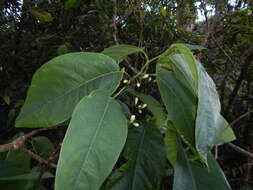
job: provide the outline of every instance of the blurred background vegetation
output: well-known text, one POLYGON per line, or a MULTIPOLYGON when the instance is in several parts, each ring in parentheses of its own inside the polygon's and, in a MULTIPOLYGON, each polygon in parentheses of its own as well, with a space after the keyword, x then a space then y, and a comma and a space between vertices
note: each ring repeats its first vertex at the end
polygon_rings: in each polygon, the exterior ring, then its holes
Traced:
MULTIPOLYGON (((40 66, 55 56, 70 52, 83 51, 100 52, 105 48, 118 43, 135 45, 144 48, 151 58, 162 53, 173 43, 179 42, 188 44, 207 69, 209 73, 213 78, 219 91, 222 107, 222 114, 233 126, 237 139, 234 143, 253 153, 253 30, 253 0, 247 0, 106 0, 0 0, 0 144, 5 143, 16 135, 29 132, 29 129, 14 129, 14 121, 24 101, 33 74, 40 66)), ((248 190, 253 189, 253 158, 248 158, 225 145, 219 149, 218 160, 225 172, 233 189, 238 190, 248 190)), ((142 55, 137 54, 130 57, 122 63, 129 74, 133 73, 140 69, 144 63, 142 55)), ((51 142, 53 150, 63 137, 65 129, 43 133, 51 142)), ((154 83, 145 82, 139 90, 143 92, 148 92, 159 99, 158 94, 154 83)), ((162 189, 168 189, 171 183, 169 177, 163 180, 162 189)), ((51 180, 44 182, 44 187, 49 190, 52 185, 51 180)), ((18 156, 25 156, 20 153, 13 156, 8 153, 10 160, 18 156)), ((28 189, 29 183, 21 184, 24 190, 28 189)), ((33 139, 33 146, 42 139, 33 139)), ((151 66, 148 72, 153 72, 155 68, 151 66)), ((0 159, 6 158, 6 155, 1 154, 0 159)), ((24 158, 22 164, 26 167, 24 163, 28 160, 24 158)), ((9 186, 9 190, 18 188, 9 186)), ((33 162, 28 167, 35 166, 33 162)))

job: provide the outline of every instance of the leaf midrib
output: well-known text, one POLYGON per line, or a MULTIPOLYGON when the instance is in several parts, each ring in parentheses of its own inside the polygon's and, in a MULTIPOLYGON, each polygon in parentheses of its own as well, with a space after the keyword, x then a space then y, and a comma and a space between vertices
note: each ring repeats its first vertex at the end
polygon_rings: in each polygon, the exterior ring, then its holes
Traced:
POLYGON ((85 153, 84 155, 86 154, 86 156, 85 156, 83 161, 82 160, 81 169, 79 171, 78 176, 77 174, 76 180, 74 184, 74 188, 72 189, 76 189, 77 182, 79 181, 80 176, 81 172, 83 169, 88 159, 90 152, 93 147, 95 141, 97 137, 98 133, 100 130, 105 116, 108 109, 108 108, 110 101, 110 97, 107 97, 106 105, 101 118, 98 125, 97 129, 95 130, 95 134, 94 134, 88 149, 87 153, 85 153))
MULTIPOLYGON (((106 73, 93 78, 88 80, 83 83, 82 83, 75 87, 69 90, 63 94, 62 94, 59 96, 58 96, 51 100, 45 101, 47 102, 42 105, 43 106, 38 106, 37 109, 35 109, 33 113, 37 113, 39 109, 40 111, 44 106, 49 104, 54 101, 56 101, 64 96, 65 96, 70 93, 79 88, 81 88, 81 86, 83 86, 95 80, 111 74, 118 73, 122 72, 120 71, 114 71, 112 72, 106 73)), ((28 117, 23 117, 22 121, 23 120, 29 118, 29 116, 32 117, 33 115, 34 114, 30 114, 28 115, 26 116, 28 117)))

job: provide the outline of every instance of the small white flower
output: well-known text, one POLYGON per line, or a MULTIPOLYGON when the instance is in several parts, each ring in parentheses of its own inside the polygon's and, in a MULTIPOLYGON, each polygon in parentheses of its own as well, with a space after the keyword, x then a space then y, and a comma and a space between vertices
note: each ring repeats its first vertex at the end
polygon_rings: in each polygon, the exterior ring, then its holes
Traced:
POLYGON ((145 79, 149 77, 149 76, 150 75, 146 74, 144 75, 143 75, 142 79, 145 79))
POLYGON ((138 111, 141 115, 142 111, 142 110, 138 110, 138 111))
POLYGON ((135 105, 137 105, 139 99, 137 98, 139 97, 135 97, 135 105))
POLYGON ((135 122, 133 124, 135 127, 139 127, 139 123, 135 122))
POLYGON ((133 123, 135 120, 136 116, 135 115, 131 115, 130 119, 130 123, 133 123))
POLYGON ((149 77, 148 80, 150 83, 152 81, 152 77, 149 77))
POLYGON ((127 79, 123 80, 124 85, 125 84, 129 83, 129 80, 125 80, 127 79))
POLYGON ((147 104, 143 104, 142 106, 142 110, 143 109, 147 107, 147 104))
POLYGON ((138 88, 142 85, 138 82, 137 81, 136 85, 138 88))

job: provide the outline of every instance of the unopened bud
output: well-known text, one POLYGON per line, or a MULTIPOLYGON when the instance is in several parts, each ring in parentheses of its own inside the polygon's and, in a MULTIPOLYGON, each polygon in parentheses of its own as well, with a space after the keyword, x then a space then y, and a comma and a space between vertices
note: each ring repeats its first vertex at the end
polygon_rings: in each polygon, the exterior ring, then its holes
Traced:
POLYGON ((137 98, 139 97, 135 97, 135 105, 137 105, 139 99, 137 98))
POLYGON ((145 79, 149 77, 148 73, 147 75, 146 73, 145 76, 144 74, 142 78, 145 79))
POLYGON ((135 120, 136 116, 135 115, 131 115, 130 119, 130 123, 133 123, 135 120))
POLYGON ((135 122, 133 124, 135 127, 139 127, 139 123, 135 122))
POLYGON ((129 83, 129 80, 125 80, 127 79, 123 80, 124 85, 125 84, 129 83))

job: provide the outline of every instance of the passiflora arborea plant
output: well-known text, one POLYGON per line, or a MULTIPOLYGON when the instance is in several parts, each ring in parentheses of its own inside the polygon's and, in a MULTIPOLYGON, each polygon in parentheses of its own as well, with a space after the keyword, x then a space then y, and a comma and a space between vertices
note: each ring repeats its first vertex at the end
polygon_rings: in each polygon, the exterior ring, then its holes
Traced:
POLYGON ((99 53, 91 53, 83 52, 66 54, 54 58, 37 70, 32 80, 26 100, 16 121, 16 127, 41 128, 55 127, 65 122, 69 123, 62 145, 55 178, 55 190, 97 190, 101 189, 116 190, 153 190, 158 189, 162 178, 166 175, 168 168, 173 167, 174 180, 173 185, 173 190, 227 190, 231 189, 221 168, 211 153, 212 148, 231 141, 235 139, 234 133, 227 122, 220 113, 220 106, 219 97, 214 83, 202 65, 184 44, 173 44, 170 48, 160 55, 152 59, 140 48, 128 45, 118 45, 110 47, 99 53), (132 77, 119 65, 128 55, 141 52, 147 63, 132 77), (133 83, 140 87, 140 80, 153 80, 148 76, 154 76, 162 100, 157 100, 149 94, 140 92, 131 88, 133 83), (133 99, 132 104, 139 108, 140 114, 145 109, 149 110, 144 112, 142 119, 137 119, 131 111, 129 103, 124 102, 124 98, 118 100, 122 94, 133 99), (156 72, 146 74, 150 63, 156 64, 156 72), (120 157, 121 162, 115 166, 120 157))

